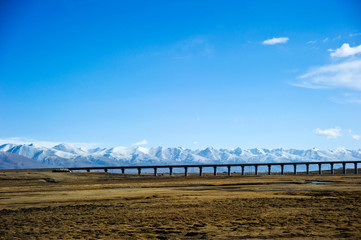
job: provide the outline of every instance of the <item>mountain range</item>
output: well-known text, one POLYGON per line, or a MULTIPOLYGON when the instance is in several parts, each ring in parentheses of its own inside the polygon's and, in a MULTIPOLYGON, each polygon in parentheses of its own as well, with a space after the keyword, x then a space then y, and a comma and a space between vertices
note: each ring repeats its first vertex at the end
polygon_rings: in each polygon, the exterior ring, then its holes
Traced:
POLYGON ((90 149, 80 148, 64 143, 52 147, 36 146, 33 144, 9 144, 0 145, 0 169, 41 168, 66 167, 105 166, 149 165, 194 164, 202 164, 215 163, 219 164, 234 163, 251 163, 274 162, 332 161, 344 161, 361 160, 361 149, 357 150, 350 150, 342 148, 338 148, 333 150, 320 150, 315 148, 306 150, 288 149, 279 148, 273 149, 256 148, 250 149, 243 149, 239 148, 231 149, 217 149, 210 147, 204 149, 196 150, 186 149, 181 147, 173 148, 157 147, 147 148, 139 146, 135 147, 128 147, 96 148, 90 149))

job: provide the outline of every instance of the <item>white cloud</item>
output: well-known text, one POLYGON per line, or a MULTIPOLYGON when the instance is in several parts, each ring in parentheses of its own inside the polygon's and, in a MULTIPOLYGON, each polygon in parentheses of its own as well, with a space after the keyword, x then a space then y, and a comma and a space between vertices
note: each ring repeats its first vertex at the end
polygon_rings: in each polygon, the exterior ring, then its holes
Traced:
POLYGON ((132 144, 132 146, 139 146, 148 144, 148 141, 144 139, 144 140, 137 142, 132 144))
POLYGON ((345 88, 355 90, 361 90, 361 59, 357 59, 334 64, 327 65, 313 69, 304 74, 300 76, 301 82, 293 85, 300 87, 319 89, 320 88, 345 88))
POLYGON ((264 45, 272 45, 285 43, 290 40, 289 39, 288 37, 281 37, 279 38, 273 38, 265 40, 261 43, 264 45))
POLYGON ((361 138, 361 136, 360 135, 352 134, 351 137, 356 140, 360 140, 361 138))
POLYGON ((327 37, 321 41, 326 42, 330 39, 327 37))
POLYGON ((352 138, 356 140, 360 140, 361 139, 361 135, 355 134, 353 133, 351 129, 349 129, 348 132, 352 138))
POLYGON ((323 130, 318 128, 315 131, 316 134, 320 136, 324 136, 328 139, 336 139, 338 137, 342 136, 341 132, 341 128, 337 127, 336 128, 324 129, 323 130))
POLYGON ((339 48, 334 50, 330 49, 329 51, 331 51, 330 56, 333 57, 339 57, 339 58, 352 56, 361 53, 361 45, 354 47, 349 47, 351 46, 347 43, 345 43, 339 48))

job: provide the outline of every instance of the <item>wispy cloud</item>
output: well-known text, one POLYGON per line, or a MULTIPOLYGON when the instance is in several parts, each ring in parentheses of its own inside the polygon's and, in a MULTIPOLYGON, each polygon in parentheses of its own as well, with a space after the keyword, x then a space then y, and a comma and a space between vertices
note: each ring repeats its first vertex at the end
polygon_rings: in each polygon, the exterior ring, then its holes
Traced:
POLYGON ((277 38, 273 38, 265 40, 261 43, 264 45, 269 45, 282 44, 287 42, 288 40, 289 42, 289 38, 287 37, 281 37, 277 38))
POLYGON ((341 104, 361 104, 361 95, 356 93, 344 93, 340 96, 334 96, 330 97, 330 100, 336 103, 341 104))
POLYGON ((342 58, 352 56, 361 53, 361 45, 353 47, 349 47, 351 46, 347 43, 345 43, 339 48, 334 50, 330 49, 329 51, 331 51, 330 55, 331 57, 335 57, 342 58))
POLYGON ((341 35, 337 35, 339 36, 333 38, 332 40, 339 40, 343 37, 341 35))
POLYGON ((177 59, 188 59, 195 56, 203 56, 208 55, 212 53, 213 49, 209 42, 205 37, 201 36, 194 36, 177 42, 169 48, 169 53, 170 53, 177 59))
POLYGON ((236 117, 232 119, 234 120, 233 121, 237 123, 241 122, 245 119, 242 117, 236 117))
POLYGON ((350 36, 349 37, 361 36, 361 33, 352 33, 348 35, 350 36))
POLYGON ((138 146, 147 145, 148 143, 148 141, 144 139, 145 140, 142 140, 138 142, 132 144, 132 146, 138 146))
POLYGON ((325 136, 327 140, 328 139, 335 139, 343 135, 341 133, 341 128, 337 127, 334 128, 324 129, 323 130, 318 128, 315 131, 316 134, 320 136, 325 136))
POLYGON ((356 140, 360 140, 361 138, 361 136, 359 135, 354 134, 350 136, 352 137, 352 138, 356 140))
POLYGON ((314 44, 318 41, 316 40, 311 40, 306 43, 312 45, 314 44))
POLYGON ((348 131, 348 132, 352 138, 356 140, 360 140, 361 139, 361 135, 355 134, 353 132, 350 128, 348 131))
POLYGON ((12 137, 10 138, 4 138, 0 139, 0 144, 34 144, 35 146, 42 147, 53 147, 57 145, 62 143, 66 143, 73 146, 87 148, 87 149, 92 148, 99 146, 99 143, 81 142, 68 142, 48 141, 43 141, 30 138, 26 137, 12 137))
POLYGON ((181 39, 168 45, 158 46, 153 53, 154 56, 160 56, 174 59, 179 60, 187 60, 191 59, 195 57, 207 57, 213 54, 213 46, 210 42, 207 37, 199 35, 195 36, 191 36, 185 39, 181 39))
POLYGON ((301 81, 301 82, 293 85, 300 87, 319 89, 320 88, 343 88, 355 90, 361 90, 361 59, 357 59, 334 64, 327 65, 313 69, 302 75, 298 77, 301 81))
POLYGON ((344 93, 340 96, 332 96, 328 99, 336 103, 343 104, 349 103, 356 104, 361 104, 361 95, 356 92, 361 91, 361 59, 359 55, 361 52, 361 45, 350 47, 349 43, 344 43, 341 47, 334 50, 329 49, 331 58, 333 63, 318 67, 312 68, 298 77, 298 82, 293 84, 294 86, 313 89, 348 89, 350 93, 344 93))

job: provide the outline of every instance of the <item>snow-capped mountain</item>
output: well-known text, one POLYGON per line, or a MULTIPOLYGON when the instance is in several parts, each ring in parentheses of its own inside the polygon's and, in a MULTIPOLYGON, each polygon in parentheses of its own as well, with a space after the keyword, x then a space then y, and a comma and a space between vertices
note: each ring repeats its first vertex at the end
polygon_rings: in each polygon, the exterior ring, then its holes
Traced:
POLYGON ((237 149, 215 149, 211 147, 200 150, 193 150, 180 147, 176 148, 167 148, 163 147, 147 148, 139 146, 135 147, 122 147, 85 149, 76 147, 68 144, 60 144, 53 147, 41 147, 30 144, 4 144, 0 146, 0 169, 17 168, 59 167, 109 166, 132 165, 190 164, 225 163, 251 163, 274 162, 290 162, 313 161, 342 161, 361 160, 361 149, 357 150, 349 150, 342 148, 331 150, 327 150, 311 149, 307 150, 287 149, 280 148, 276 149, 263 149, 259 148, 247 149, 235 148, 237 149))

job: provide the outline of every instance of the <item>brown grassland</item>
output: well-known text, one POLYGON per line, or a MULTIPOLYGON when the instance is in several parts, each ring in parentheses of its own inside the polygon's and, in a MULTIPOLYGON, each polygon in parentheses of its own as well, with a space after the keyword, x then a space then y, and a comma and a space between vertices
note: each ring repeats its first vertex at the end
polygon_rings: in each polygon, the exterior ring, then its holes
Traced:
POLYGON ((48 171, 18 171, 0 171, 0 239, 267 239, 271 238, 276 239, 361 239, 361 175, 348 174, 344 175, 278 175, 244 176, 234 175, 230 177, 206 175, 202 177, 196 176, 141 176, 94 172, 88 173, 55 173, 48 171), (316 180, 324 183, 315 184, 316 180))

